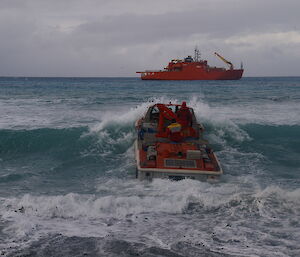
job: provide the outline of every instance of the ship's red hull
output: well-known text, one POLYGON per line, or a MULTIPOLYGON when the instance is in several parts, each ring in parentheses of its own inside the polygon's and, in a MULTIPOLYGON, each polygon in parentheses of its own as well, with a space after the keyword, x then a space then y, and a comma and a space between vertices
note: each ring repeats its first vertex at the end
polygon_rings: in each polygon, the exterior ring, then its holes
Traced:
POLYGON ((210 70, 197 69, 199 70, 191 69, 187 69, 180 71, 151 71, 147 72, 147 71, 141 74, 141 79, 144 80, 237 80, 241 79, 243 73, 243 69, 227 70, 217 68, 210 70))

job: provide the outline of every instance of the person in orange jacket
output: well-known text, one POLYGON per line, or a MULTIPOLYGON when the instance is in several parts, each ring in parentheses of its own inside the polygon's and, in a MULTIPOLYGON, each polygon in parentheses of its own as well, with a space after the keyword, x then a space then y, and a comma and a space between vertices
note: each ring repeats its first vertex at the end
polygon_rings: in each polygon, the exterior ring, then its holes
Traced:
POLYGON ((186 101, 182 102, 181 108, 178 110, 176 114, 177 114, 178 120, 182 127, 190 127, 191 125, 192 119, 192 115, 189 109, 186 105, 186 101))

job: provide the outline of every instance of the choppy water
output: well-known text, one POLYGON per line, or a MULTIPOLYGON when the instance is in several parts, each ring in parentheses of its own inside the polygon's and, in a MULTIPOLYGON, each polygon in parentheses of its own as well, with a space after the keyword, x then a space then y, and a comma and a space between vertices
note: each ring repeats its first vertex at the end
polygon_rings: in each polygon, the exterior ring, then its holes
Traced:
POLYGON ((142 81, 135 78, 0 78, 0 255, 7 256, 273 256, 300 256, 300 78, 244 78, 239 81, 166 82, 142 81), (134 121, 143 114, 150 102, 180 102, 185 99, 194 109, 198 118, 206 128, 206 137, 212 144, 221 162, 225 173, 219 184, 212 184, 189 180, 174 182, 166 180, 156 180, 151 183, 136 181, 133 150, 134 132, 134 121))

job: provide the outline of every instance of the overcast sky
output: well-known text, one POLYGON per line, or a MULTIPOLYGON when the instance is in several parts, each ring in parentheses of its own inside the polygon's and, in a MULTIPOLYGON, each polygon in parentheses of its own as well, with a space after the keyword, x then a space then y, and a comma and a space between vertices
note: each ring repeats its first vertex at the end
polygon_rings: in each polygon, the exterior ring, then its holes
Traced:
POLYGON ((146 69, 160 69, 166 66, 170 59, 181 58, 192 53, 196 44, 205 58, 212 66, 225 66, 222 62, 212 54, 216 51, 238 66, 243 61, 246 76, 300 76, 300 0, 150 0, 0 0, 0 76, 138 76, 134 72, 146 69))

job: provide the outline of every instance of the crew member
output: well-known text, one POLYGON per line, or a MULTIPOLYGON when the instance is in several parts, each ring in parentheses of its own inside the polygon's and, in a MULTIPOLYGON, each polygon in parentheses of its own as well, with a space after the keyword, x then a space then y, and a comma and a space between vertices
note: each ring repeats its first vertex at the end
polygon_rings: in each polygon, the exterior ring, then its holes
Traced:
POLYGON ((191 125, 192 120, 192 116, 190 111, 188 107, 186 105, 186 101, 182 102, 181 108, 177 111, 177 114, 178 120, 182 127, 190 127, 191 125))

